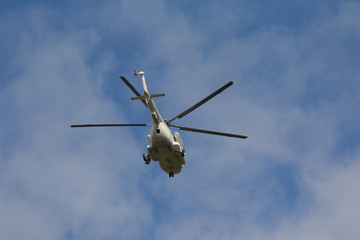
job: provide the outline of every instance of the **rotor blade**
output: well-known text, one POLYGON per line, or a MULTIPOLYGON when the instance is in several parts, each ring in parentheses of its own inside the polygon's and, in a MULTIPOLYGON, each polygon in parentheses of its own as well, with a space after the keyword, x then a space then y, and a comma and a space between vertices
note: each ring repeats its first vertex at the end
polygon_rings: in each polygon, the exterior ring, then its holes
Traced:
MULTIPOLYGON (((124 76, 120 76, 120 77, 127 86, 134 92, 137 97, 143 96, 133 87, 133 86, 124 76)), ((140 100, 143 102, 146 107, 148 107, 144 99, 140 100)))
POLYGON ((180 130, 196 132, 208 134, 219 135, 221 136, 232 137, 245 139, 249 137, 247 136, 241 135, 229 133, 219 132, 214 131, 206 130, 199 129, 186 127, 180 126, 178 126, 170 124, 169 126, 179 128, 180 130))
POLYGON ((71 125, 71 128, 88 127, 121 127, 138 126, 153 126, 150 124, 86 124, 82 125, 71 125))
POLYGON ((171 122, 178 118, 180 119, 205 103, 223 91, 227 88, 231 86, 234 83, 231 81, 229 82, 214 92, 213 93, 202 100, 185 111, 181 113, 175 117, 168 121, 171 122))

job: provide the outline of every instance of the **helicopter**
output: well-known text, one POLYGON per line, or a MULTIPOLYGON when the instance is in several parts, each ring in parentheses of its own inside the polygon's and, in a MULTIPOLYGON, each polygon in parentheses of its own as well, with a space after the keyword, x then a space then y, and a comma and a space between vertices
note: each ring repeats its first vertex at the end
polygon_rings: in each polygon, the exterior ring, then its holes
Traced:
POLYGON ((226 84, 183 112, 174 117, 169 120, 163 119, 152 98, 162 97, 166 94, 150 94, 148 90, 145 78, 145 74, 142 70, 138 72, 134 67, 134 76, 141 76, 143 88, 143 95, 140 94, 134 87, 124 76, 120 76, 120 78, 132 91, 137 96, 130 99, 133 100, 140 100, 149 111, 152 119, 153 124, 93 124, 71 125, 71 128, 92 127, 128 127, 151 126, 150 134, 146 136, 148 142, 147 149, 147 154, 143 154, 143 161, 148 165, 151 161, 158 162, 162 170, 168 174, 171 179, 175 174, 179 174, 185 164, 185 153, 184 144, 178 132, 175 130, 173 134, 170 127, 185 131, 195 132, 223 136, 244 139, 249 138, 246 136, 237 134, 213 131, 174 125, 173 120, 180 119, 196 109, 226 89, 234 83, 231 81, 226 84))

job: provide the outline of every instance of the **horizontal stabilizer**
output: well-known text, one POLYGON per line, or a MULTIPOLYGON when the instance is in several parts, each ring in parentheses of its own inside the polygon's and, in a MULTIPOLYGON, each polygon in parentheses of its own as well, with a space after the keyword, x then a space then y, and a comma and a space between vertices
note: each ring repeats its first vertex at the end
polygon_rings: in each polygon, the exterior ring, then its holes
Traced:
POLYGON ((145 98, 145 96, 139 96, 131 98, 131 100, 144 100, 145 98))
POLYGON ((153 98, 162 97, 166 95, 162 93, 163 94, 151 94, 150 97, 153 98))
MULTIPOLYGON (((165 94, 150 94, 150 98, 154 98, 161 97, 165 96, 165 94)), ((147 98, 144 96, 139 96, 131 98, 131 100, 144 100, 147 98)))

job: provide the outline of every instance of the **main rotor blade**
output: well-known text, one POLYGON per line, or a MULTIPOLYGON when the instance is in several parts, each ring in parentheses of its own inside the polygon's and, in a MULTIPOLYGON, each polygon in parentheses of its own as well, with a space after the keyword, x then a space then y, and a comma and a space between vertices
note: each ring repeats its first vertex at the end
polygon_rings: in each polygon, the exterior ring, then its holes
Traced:
POLYGON ((247 136, 241 135, 229 133, 219 132, 214 131, 206 130, 199 129, 186 127, 180 126, 178 126, 170 124, 169 126, 179 128, 180 130, 196 132, 208 134, 218 135, 223 136, 229 137, 240 138, 245 139, 249 137, 247 136))
MULTIPOLYGON (((120 77, 127 86, 134 92, 137 97, 143 96, 134 88, 134 87, 124 76, 120 76, 120 77)), ((148 107, 144 99, 141 99, 141 100, 147 108, 148 108, 148 107)))
POLYGON ((138 126, 153 126, 150 124, 86 124, 82 125, 71 125, 71 128, 88 127, 121 127, 138 126))
POLYGON ((223 91, 227 88, 231 86, 234 83, 231 81, 229 82, 214 92, 199 102, 188 109, 181 113, 175 117, 169 120, 169 122, 171 122, 176 119, 178 118, 180 119, 191 112, 205 103, 223 91))

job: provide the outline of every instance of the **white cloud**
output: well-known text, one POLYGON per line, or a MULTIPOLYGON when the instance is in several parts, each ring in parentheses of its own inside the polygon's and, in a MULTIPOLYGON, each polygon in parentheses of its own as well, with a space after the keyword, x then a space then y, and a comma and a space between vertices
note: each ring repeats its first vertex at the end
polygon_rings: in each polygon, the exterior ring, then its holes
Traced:
MULTIPOLYGON (((218 37, 215 42, 207 34, 213 26, 202 19, 201 24, 193 25, 191 18, 179 11, 172 12, 167 4, 161 2, 124 1, 120 3, 104 3, 94 7, 90 5, 75 15, 63 13, 66 19, 54 18, 52 10, 45 14, 46 8, 27 12, 20 19, 4 18, 7 22, 1 24, 1 29, 17 28, 22 34, 13 34, 15 44, 7 43, 15 54, 6 65, 15 70, 10 81, 1 86, 1 112, 9 113, 1 119, 0 138, 1 142, 0 199, 0 237, 5 239, 93 239, 140 238, 148 236, 158 238, 217 239, 221 238, 298 239, 336 239, 340 236, 353 240, 359 234, 356 225, 359 215, 355 205, 359 200, 359 191, 355 184, 359 172, 357 139, 345 150, 339 145, 350 131, 358 131, 357 122, 359 115, 354 109, 359 101, 357 80, 358 55, 347 43, 356 47, 358 18, 356 14, 357 3, 343 3, 337 14, 323 13, 296 32, 277 25, 257 28, 243 36, 227 33, 228 39, 218 37), (164 90, 167 99, 156 101, 164 116, 178 113, 231 79, 236 83, 223 94, 177 123, 181 124, 249 134, 249 139, 245 141, 187 133, 182 134, 187 150, 187 162, 182 173, 169 181, 155 163, 145 169, 140 156, 146 143, 144 137, 139 141, 134 134, 146 135, 147 130, 115 129, 69 129, 70 123, 95 122, 130 122, 128 108, 104 96, 104 85, 109 84, 104 76, 126 67, 120 63, 126 62, 129 69, 125 76, 131 74, 131 59, 133 55, 146 73, 150 90, 164 90), (109 53, 112 46, 123 51, 109 53), (53 23, 58 21, 63 22, 57 28, 53 23)), ((228 8, 225 21, 236 27, 237 12, 228 8)), ((222 29, 215 26, 220 35, 222 29)), ((144 111, 140 106, 136 111, 144 111)))

